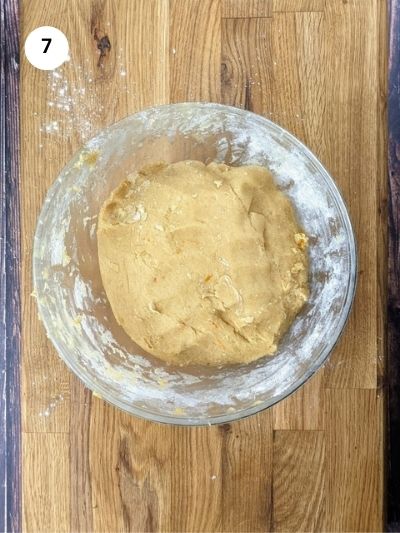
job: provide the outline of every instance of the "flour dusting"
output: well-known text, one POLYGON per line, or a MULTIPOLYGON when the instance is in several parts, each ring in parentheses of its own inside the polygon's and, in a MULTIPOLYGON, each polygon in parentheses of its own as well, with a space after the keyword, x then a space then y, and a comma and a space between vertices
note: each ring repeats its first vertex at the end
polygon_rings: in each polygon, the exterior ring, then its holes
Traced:
MULTIPOLYGON (((81 65, 74 62, 74 69, 67 63, 56 70, 49 71, 47 81, 47 100, 46 104, 48 108, 47 116, 52 117, 48 121, 41 124, 40 131, 47 135, 59 137, 64 139, 77 138, 82 143, 92 137, 104 119, 104 107, 100 102, 101 80, 97 79, 98 73, 92 70, 88 59, 81 65)), ((129 93, 131 89, 126 80, 127 72, 121 49, 115 59, 121 80, 118 88, 119 94, 129 93)))
POLYGON ((64 396, 61 394, 55 396, 43 410, 39 412, 38 416, 41 417, 49 417, 52 413, 57 407, 64 399, 64 396))

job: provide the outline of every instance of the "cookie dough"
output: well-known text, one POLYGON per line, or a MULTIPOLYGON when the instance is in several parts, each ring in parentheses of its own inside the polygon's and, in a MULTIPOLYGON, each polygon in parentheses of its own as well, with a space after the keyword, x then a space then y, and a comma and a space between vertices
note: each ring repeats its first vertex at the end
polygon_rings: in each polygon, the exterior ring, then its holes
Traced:
POLYGON ((197 161, 184 161, 171 164, 159 163, 147 166, 122 183, 114 190, 101 209, 97 233, 100 268, 104 287, 117 321, 137 344, 152 354, 170 363, 181 365, 191 364, 222 365, 249 362, 276 351, 278 342, 308 298, 308 277, 307 238, 298 225, 292 203, 277 187, 270 172, 265 167, 253 166, 232 167, 214 163, 207 165, 197 161))

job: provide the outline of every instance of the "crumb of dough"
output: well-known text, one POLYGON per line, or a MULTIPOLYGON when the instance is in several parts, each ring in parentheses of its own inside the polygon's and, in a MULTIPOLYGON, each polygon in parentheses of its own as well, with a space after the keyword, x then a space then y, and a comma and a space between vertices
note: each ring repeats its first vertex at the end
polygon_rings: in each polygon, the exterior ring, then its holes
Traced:
POLYGON ((95 150, 96 151, 90 151, 81 153, 78 160, 75 164, 75 168, 80 168, 84 165, 93 166, 97 161, 99 156, 99 152, 95 150))
POLYGON ((64 267, 68 266, 71 261, 71 257, 70 257, 65 249, 64 249, 62 261, 62 266, 64 267))
POLYGON ((167 381, 165 379, 161 378, 160 377, 157 381, 158 385, 160 389, 164 389, 167 385, 167 381))
POLYGON ((173 413, 178 416, 184 416, 186 413, 184 409, 180 407, 177 407, 175 408, 173 413))
POLYGON ((82 325, 83 315, 81 314, 79 315, 77 315, 73 320, 74 326, 77 327, 81 327, 82 325))
POLYGON ((198 161, 183 161, 174 164, 159 163, 148 165, 121 183, 111 194, 101 209, 97 231, 100 269, 105 290, 117 321, 134 341, 147 351, 169 363, 178 365, 201 364, 217 366, 246 363, 275 353, 281 339, 308 298, 308 238, 298 224, 293 206, 287 196, 279 190, 269 170, 259 166, 232 167, 215 163, 206 165, 198 161))
POLYGON ((299 249, 303 251, 305 250, 308 244, 308 237, 303 233, 296 233, 294 236, 295 241, 299 249))

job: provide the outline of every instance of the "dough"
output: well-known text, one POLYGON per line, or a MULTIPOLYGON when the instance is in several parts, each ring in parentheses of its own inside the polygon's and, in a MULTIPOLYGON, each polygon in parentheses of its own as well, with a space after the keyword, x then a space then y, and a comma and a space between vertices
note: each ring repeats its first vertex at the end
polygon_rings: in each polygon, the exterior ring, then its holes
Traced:
POLYGON ((159 163, 147 166, 117 187, 102 207, 99 218, 98 235, 99 260, 103 284, 116 319, 134 341, 147 351, 170 363, 181 365, 193 363, 212 365, 246 363, 275 352, 279 341, 308 297, 308 281, 307 238, 299 227, 290 201, 277 187, 269 171, 265 167, 253 166, 232 167, 214 163, 207 165, 197 161, 184 161, 172 164, 159 163))

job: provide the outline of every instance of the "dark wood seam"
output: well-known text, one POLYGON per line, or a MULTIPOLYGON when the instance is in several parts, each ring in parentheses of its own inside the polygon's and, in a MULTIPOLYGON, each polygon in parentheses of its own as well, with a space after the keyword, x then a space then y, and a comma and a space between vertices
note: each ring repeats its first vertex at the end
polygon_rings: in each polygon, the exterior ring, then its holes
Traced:
POLYGON ((302 14, 302 13, 306 14, 310 14, 319 13, 321 14, 325 12, 324 10, 284 10, 280 11, 273 11, 272 17, 276 14, 302 14))
POLYGON ((0 71, 1 94, 0 117, 0 294, 0 492, 0 530, 10 532, 21 531, 20 451, 20 371, 19 367, 20 355, 20 228, 19 205, 19 5, 18 0, 4 0, 1 4, 0 35, 1 58, 0 71))
POLYGON ((390 36, 389 65, 389 87, 388 110, 389 132, 389 152, 388 225, 388 322, 387 326, 388 352, 388 441, 387 502, 387 530, 392 531, 400 531, 400 456, 399 452, 400 440, 400 248, 399 244, 400 232, 400 34, 400 0, 389 0, 390 36))
POLYGON ((259 20, 266 19, 270 19, 272 18, 272 14, 271 16, 221 16, 222 20, 242 20, 261 19, 259 20))

